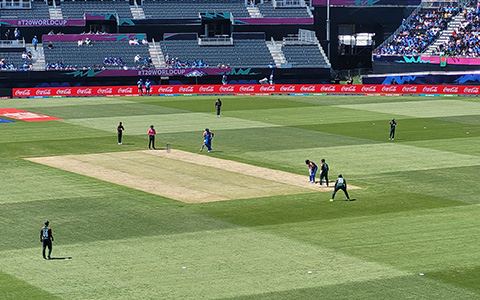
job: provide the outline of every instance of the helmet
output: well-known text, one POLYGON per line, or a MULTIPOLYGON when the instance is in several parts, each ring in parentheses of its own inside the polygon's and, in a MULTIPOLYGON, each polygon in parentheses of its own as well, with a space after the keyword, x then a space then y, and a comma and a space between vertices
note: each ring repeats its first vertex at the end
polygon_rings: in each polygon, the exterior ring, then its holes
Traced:
POLYGON ((325 162, 325 159, 323 158, 322 157, 321 162, 325 162))
POLYGON ((207 128, 204 130, 208 132, 210 130, 207 128))
POLYGON ((304 163, 309 164, 310 161, 308 159, 304 161, 306 162, 304 163))
POLYGON ((49 226, 47 225, 49 225, 49 221, 47 219, 45 222, 45 225, 49 226))
POLYGON ((341 178, 343 177, 342 174, 339 174, 338 177, 341 178))

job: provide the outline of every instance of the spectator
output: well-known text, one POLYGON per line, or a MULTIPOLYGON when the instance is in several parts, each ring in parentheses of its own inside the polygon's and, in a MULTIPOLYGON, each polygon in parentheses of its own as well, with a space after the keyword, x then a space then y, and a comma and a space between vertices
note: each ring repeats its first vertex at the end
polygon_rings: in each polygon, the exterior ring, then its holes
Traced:
POLYGON ((32 40, 32 43, 34 47, 35 52, 37 49, 38 41, 37 36, 34 36, 32 40))
POLYGON ((88 46, 92 46, 92 44, 91 40, 87 37, 85 41, 85 45, 88 46))
POLYGON ((54 47, 52 42, 50 41, 47 47, 48 49, 52 50, 54 47))
POLYGON ((146 37, 145 36, 142 40, 142 45, 148 45, 148 41, 146 37))
POLYGON ((79 39, 81 40, 78 40, 77 45, 79 46, 83 46, 84 42, 83 39, 79 39))
POLYGON ((14 33, 14 39, 16 39, 18 41, 20 38, 20 30, 17 28, 15 28, 14 33))

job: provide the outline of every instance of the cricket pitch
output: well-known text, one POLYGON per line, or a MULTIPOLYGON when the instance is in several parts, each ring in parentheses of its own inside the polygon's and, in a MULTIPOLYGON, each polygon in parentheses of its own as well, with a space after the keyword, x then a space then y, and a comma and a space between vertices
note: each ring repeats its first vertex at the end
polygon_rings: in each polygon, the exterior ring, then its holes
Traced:
MULTIPOLYGON (((307 181, 308 177, 277 170, 259 167, 243 163, 173 149, 169 152, 162 150, 149 150, 93 154, 57 156, 30 158, 26 160, 125 186, 187 203, 197 203, 261 197, 330 191, 333 189, 312 184, 307 181)), ((350 185, 349 189, 359 188, 350 185)))

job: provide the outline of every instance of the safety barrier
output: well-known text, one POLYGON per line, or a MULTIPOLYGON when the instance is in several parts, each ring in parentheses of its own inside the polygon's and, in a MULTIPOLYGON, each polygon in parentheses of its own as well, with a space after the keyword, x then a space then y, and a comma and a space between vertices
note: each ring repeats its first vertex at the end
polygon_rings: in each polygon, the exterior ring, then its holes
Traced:
MULTIPOLYGON (((156 95, 176 95, 219 94, 244 95, 299 94, 297 95, 319 94, 346 94, 375 95, 412 95, 416 94, 425 95, 461 95, 480 96, 480 86, 454 86, 432 85, 345 85, 333 84, 321 85, 313 84, 307 85, 303 84, 279 85, 276 84, 272 85, 168 85, 152 86, 149 94, 156 95)), ((134 96, 139 95, 139 89, 135 86, 103 86, 101 87, 80 87, 36 88, 28 88, 12 89, 12 97, 44 97, 67 96, 134 96)))

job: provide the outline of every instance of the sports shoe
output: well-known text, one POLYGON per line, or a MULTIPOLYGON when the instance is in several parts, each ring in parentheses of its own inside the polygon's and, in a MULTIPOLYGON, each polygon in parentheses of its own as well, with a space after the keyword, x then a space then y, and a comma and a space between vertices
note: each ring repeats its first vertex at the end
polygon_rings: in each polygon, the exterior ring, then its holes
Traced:
POLYGON ((332 202, 335 200, 331 199, 328 201, 332 202))
POLYGON ((213 150, 208 150, 208 153, 211 153, 212 151, 213 150))

